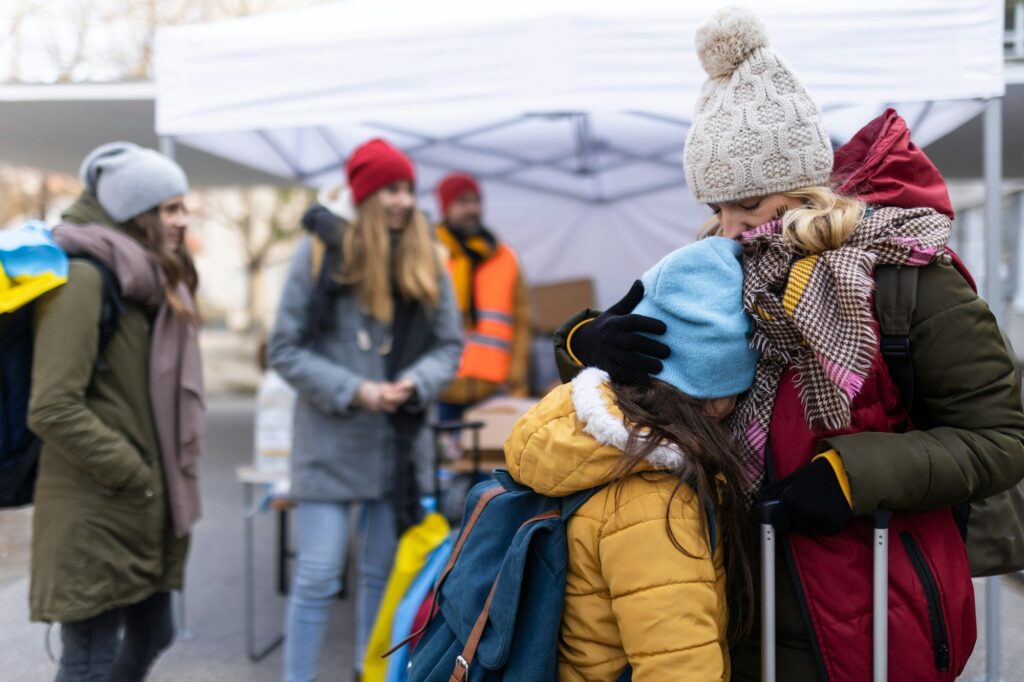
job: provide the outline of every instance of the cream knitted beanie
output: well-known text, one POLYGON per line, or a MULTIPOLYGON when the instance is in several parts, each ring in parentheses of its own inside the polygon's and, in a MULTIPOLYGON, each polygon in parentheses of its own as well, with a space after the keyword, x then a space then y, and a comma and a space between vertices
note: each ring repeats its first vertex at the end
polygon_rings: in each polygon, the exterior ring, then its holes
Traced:
POLYGON ((733 7, 720 10, 712 20, 696 31, 696 47, 699 58, 709 77, 700 94, 686 145, 684 159, 687 181, 697 201, 703 203, 725 202, 812 186, 827 186, 832 171, 833 153, 820 110, 803 85, 780 56, 769 47, 765 27, 755 15, 747 10, 733 7))

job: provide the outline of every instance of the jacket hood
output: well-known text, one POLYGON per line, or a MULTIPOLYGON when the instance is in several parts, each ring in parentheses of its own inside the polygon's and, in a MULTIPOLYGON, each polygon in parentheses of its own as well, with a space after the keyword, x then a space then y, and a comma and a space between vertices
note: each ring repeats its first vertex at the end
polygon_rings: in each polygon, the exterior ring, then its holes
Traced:
POLYGON ((855 195, 868 204, 906 208, 931 208, 953 219, 954 215, 946 184, 941 174, 924 152, 911 141, 911 133, 904 119, 894 109, 890 108, 869 123, 834 154, 833 178, 838 184, 838 191, 843 194, 855 195))
MULTIPOLYGON (((514 479, 541 494, 558 497, 564 496, 614 481, 629 435, 624 415, 616 405, 607 373, 595 368, 587 368, 571 382, 555 389, 517 422, 505 447, 506 463, 514 479)), ((676 469, 682 464, 684 456, 676 447, 664 445, 657 447, 633 472, 676 469)))
POLYGON ((87 190, 83 190, 75 202, 62 213, 61 217, 64 222, 79 225, 98 225, 118 230, 122 229, 100 204, 97 198, 87 190))
POLYGON ((345 221, 352 222, 356 219, 357 213, 351 189, 347 184, 341 182, 321 188, 317 195, 317 202, 345 221))
POLYGON ((342 227, 348 222, 322 204, 314 203, 306 211, 302 219, 302 225, 309 233, 317 237, 329 246, 336 247, 340 246, 341 242, 342 227))

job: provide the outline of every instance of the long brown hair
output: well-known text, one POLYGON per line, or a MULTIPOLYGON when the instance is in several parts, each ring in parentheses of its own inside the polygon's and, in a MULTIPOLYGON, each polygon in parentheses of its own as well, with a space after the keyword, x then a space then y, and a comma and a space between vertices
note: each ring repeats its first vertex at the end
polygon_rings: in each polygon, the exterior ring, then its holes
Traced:
POLYGON ((184 240, 175 247, 174 252, 175 256, 179 259, 182 267, 182 278, 194 300, 199 284, 199 277, 194 260, 184 240))
POLYGON ((177 248, 171 245, 166 237, 158 206, 127 221, 123 226, 124 230, 155 256, 165 278, 165 294, 169 307, 180 317, 193 323, 198 321, 196 313, 180 295, 178 285, 184 282, 190 291, 194 291, 191 284, 198 284, 198 279, 189 274, 190 258, 187 266, 177 252, 177 248))
POLYGON ((391 253, 390 231, 385 210, 376 194, 360 204, 356 220, 345 228, 341 269, 339 280, 344 284, 356 286, 364 309, 380 322, 389 323, 394 318, 392 284, 396 285, 401 296, 408 301, 416 301, 427 306, 435 306, 439 298, 438 277, 439 264, 426 217, 414 206, 406 224, 401 230, 394 253, 391 253))
MULTIPOLYGON (((697 500, 701 538, 708 538, 709 521, 702 501, 711 500, 717 512, 717 531, 724 550, 729 618, 728 638, 733 644, 750 631, 753 624, 753 572, 748 544, 748 510, 742 494, 747 477, 738 457, 729 431, 719 420, 707 415, 708 401, 694 400, 665 382, 653 380, 640 386, 613 384, 616 400, 626 419, 629 435, 622 462, 616 472, 620 485, 660 445, 673 446, 684 454, 681 466, 667 473, 678 479, 668 506, 676 502, 685 507, 697 500), (693 490, 686 495, 686 486, 693 490)), ((685 548, 675 536, 670 521, 670 509, 666 509, 665 527, 674 546, 687 556, 698 558, 704 554, 701 547, 685 548)))

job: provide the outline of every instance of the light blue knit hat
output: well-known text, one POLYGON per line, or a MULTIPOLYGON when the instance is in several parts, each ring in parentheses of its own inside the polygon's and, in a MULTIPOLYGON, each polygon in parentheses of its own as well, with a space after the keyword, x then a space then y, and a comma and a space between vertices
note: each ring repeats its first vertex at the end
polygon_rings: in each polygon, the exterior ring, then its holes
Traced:
POLYGON ((739 395, 752 385, 759 354, 748 345, 753 324, 742 303, 743 272, 740 260, 741 246, 735 241, 719 237, 709 237, 671 253, 641 277, 645 288, 644 297, 633 312, 662 320, 667 325, 667 333, 658 339, 670 347, 671 353, 660 373, 654 376, 696 399, 712 399, 739 395))
POLYGON ((113 219, 119 223, 147 212, 174 197, 186 194, 188 190, 187 178, 181 167, 173 160, 154 150, 141 147, 129 142, 115 142, 100 146, 91 152, 81 164, 80 177, 87 190, 96 197, 100 204, 113 219))

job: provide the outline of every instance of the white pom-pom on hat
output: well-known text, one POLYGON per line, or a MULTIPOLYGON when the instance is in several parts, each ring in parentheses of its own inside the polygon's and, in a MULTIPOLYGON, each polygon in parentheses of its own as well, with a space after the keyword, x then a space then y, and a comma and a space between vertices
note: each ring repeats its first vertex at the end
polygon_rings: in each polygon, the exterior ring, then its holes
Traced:
POLYGON ((764 25, 756 15, 747 9, 736 7, 727 7, 722 9, 708 22, 697 29, 695 39, 696 50, 701 63, 711 78, 719 79, 728 78, 754 52, 760 48, 769 46, 768 36, 764 25))

